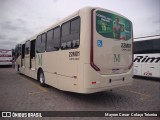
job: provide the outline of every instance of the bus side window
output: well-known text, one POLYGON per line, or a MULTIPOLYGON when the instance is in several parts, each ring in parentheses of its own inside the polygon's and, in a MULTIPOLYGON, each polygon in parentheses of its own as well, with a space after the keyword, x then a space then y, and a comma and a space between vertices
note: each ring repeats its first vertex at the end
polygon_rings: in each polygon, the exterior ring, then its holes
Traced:
POLYGON ((36 52, 39 53, 40 53, 41 49, 40 51, 41 39, 41 35, 39 35, 38 37, 37 35, 36 44, 36 52))
POLYGON ((79 47, 80 33, 80 18, 79 17, 71 21, 71 36, 72 44, 72 48, 78 48, 79 47))
POLYGON ((42 33, 44 34, 38 36, 36 40, 36 51, 37 53, 41 53, 45 52, 46 36, 46 33, 42 33))
POLYGON ((61 28, 61 33, 62 31, 61 36, 61 48, 62 50, 67 49, 68 49, 67 44, 68 41, 70 41, 69 37, 70 35, 70 21, 69 21, 65 23, 64 23, 61 28))
POLYGON ((25 44, 25 53, 27 56, 30 52, 30 41, 27 41, 25 44))
POLYGON ((31 41, 30 50, 30 56, 32 60, 34 56, 35 58, 35 39, 31 41))
POLYGON ((15 49, 15 59, 17 59, 21 54, 21 44, 18 44, 15 49))
POLYGON ((80 17, 77 17, 63 24, 61 28, 61 30, 62 28, 61 33, 62 31, 61 36, 62 34, 61 39, 61 48, 62 50, 67 49, 74 49, 79 47, 80 33, 80 17))
POLYGON ((46 33, 44 33, 40 36, 42 36, 41 43, 41 52, 45 52, 45 50, 46 44, 45 46, 46 42, 46 33))
POLYGON ((54 51, 55 51, 59 50, 60 44, 60 27, 59 26, 53 29, 48 31, 47 34, 47 43, 46 50, 47 52, 54 51))
POLYGON ((22 59, 24 59, 25 53, 25 44, 23 44, 22 47, 22 59))
POLYGON ((53 38, 53 28, 51 31, 50 29, 47 33, 47 42, 46 51, 48 52, 53 51, 54 47, 52 46, 54 45, 53 38))
POLYGON ((25 44, 22 44, 22 50, 21 63, 21 67, 24 66, 24 60, 23 60, 25 56, 25 44))
POLYGON ((59 50, 60 44, 60 27, 56 27, 54 30, 54 44, 53 47, 54 45, 54 50, 59 50))

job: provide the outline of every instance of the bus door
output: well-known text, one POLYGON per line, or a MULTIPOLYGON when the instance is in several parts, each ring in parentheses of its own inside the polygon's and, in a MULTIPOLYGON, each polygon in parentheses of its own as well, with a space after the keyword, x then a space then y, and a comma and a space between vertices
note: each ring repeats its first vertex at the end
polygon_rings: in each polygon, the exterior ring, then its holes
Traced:
POLYGON ((21 59, 21 67, 24 67, 25 65, 24 59, 25 55, 25 44, 22 44, 22 49, 21 47, 22 52, 21 59))
POLYGON ((35 40, 32 40, 30 46, 30 68, 31 70, 35 70, 35 40))
POLYGON ((26 41, 25 46, 25 68, 30 68, 30 41, 26 41))

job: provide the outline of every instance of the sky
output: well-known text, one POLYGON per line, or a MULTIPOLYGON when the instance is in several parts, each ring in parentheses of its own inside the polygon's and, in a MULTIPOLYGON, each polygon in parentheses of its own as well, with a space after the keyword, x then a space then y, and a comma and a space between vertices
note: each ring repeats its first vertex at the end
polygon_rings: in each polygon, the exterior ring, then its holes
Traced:
POLYGON ((104 8, 118 13, 123 15, 130 19, 132 21, 133 25, 134 38, 148 36, 156 35, 160 35, 160 0, 0 0, 0 49, 10 49, 15 48, 15 45, 31 37, 37 33, 48 27, 48 26, 53 24, 57 21, 62 19, 83 7, 89 6, 98 7, 104 8))

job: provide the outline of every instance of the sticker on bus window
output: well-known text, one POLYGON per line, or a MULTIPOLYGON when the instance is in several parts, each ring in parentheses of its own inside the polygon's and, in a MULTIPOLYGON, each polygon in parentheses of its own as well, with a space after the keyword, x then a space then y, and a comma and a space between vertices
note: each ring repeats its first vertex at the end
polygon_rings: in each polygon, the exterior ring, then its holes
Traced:
POLYGON ((128 41, 126 40, 131 40, 131 28, 132 26, 130 21, 120 16, 110 13, 102 11, 96 11, 96 29, 98 33, 104 37, 109 38, 121 40, 128 41))
POLYGON ((103 47, 103 43, 102 40, 97 40, 97 46, 99 47, 103 47))

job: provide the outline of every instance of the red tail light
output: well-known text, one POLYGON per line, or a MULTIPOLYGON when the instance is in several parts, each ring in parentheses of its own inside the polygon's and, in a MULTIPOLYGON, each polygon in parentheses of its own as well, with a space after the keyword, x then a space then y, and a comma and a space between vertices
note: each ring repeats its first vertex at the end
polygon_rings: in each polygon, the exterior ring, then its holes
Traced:
POLYGON ((96 82, 92 82, 92 84, 96 84, 96 82))

